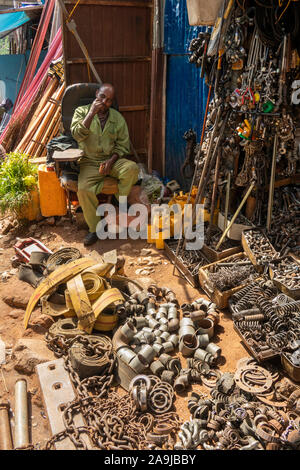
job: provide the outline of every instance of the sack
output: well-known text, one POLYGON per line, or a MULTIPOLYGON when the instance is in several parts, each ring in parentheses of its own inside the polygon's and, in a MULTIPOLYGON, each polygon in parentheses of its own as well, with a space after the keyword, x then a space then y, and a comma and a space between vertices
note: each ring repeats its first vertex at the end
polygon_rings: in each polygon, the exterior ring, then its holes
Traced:
POLYGON ((187 5, 189 24, 192 26, 213 26, 217 18, 218 12, 224 0, 210 0, 209 2, 206 0, 187 0, 187 5))

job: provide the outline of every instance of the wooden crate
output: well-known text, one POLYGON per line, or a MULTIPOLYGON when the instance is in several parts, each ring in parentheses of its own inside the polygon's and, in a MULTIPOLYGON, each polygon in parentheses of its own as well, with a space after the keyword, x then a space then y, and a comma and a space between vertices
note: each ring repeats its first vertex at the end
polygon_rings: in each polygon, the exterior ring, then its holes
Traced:
POLYGON ((165 253, 171 262, 174 264, 176 258, 176 267, 177 267, 179 271, 184 277, 192 286, 197 288, 199 287, 199 283, 198 274, 194 275, 192 274, 182 261, 179 260, 170 248, 166 242, 164 242, 164 245, 165 253))
MULTIPOLYGON (((240 285, 233 288, 229 290, 221 292, 220 290, 213 286, 211 282, 207 273, 209 268, 222 262, 229 262, 237 257, 239 260, 248 259, 247 255, 243 252, 242 252, 217 261, 209 264, 200 268, 199 273, 199 283, 201 287, 206 293, 213 302, 217 304, 218 308, 222 309, 228 307, 228 302, 231 296, 236 292, 240 290, 247 285, 248 281, 246 280, 240 285)), ((256 275, 259 277, 259 274, 256 275)))
MULTIPOLYGON (((292 289, 286 286, 283 282, 276 279, 276 271, 274 271, 272 267, 269 267, 269 275, 271 279, 274 283, 283 293, 292 298, 295 300, 299 300, 300 298, 300 287, 295 289, 292 289)), ((300 268, 300 263, 298 258, 296 256, 288 255, 286 257, 282 258, 280 258, 280 260, 275 260, 274 263, 278 262, 283 259, 291 258, 292 262, 297 263, 300 268)))
POLYGON ((251 250, 245 237, 245 233, 253 230, 258 231, 262 233, 269 244, 274 253, 274 258, 279 255, 278 254, 278 253, 270 242, 268 238, 265 234, 263 229, 257 228, 250 228, 252 229, 247 229, 242 231, 242 247, 254 266, 256 266, 258 271, 261 273, 264 271, 264 265, 262 265, 258 264, 256 257, 252 250, 251 250))
POLYGON ((287 356, 283 353, 281 356, 281 363, 283 367, 291 379, 295 381, 296 382, 300 382, 300 366, 296 366, 289 360, 287 356))
POLYGON ((242 340, 242 342, 248 351, 258 362, 262 362, 273 359, 279 356, 279 354, 274 352, 264 356, 262 356, 258 353, 256 351, 248 342, 246 338, 245 338, 240 330, 236 324, 235 322, 234 325, 234 329, 242 340))

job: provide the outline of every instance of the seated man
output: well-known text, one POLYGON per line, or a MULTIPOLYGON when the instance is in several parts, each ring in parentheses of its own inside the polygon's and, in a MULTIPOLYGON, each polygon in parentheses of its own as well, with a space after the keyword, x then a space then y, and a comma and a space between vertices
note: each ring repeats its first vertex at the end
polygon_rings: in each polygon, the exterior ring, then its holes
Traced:
POLYGON ((136 163, 123 157, 130 152, 130 141, 126 121, 120 113, 111 107, 115 94, 114 87, 110 84, 103 84, 96 93, 96 98, 91 105, 81 106, 75 110, 71 125, 71 131, 74 138, 78 143, 80 149, 85 152, 80 162, 80 170, 78 182, 78 198, 86 221, 89 227, 89 232, 84 241, 85 246, 91 245, 97 241, 96 227, 100 219, 95 213, 99 204, 97 195, 101 193, 105 176, 108 175, 118 180, 118 192, 114 197, 128 196, 132 187, 138 180, 139 169, 136 163))

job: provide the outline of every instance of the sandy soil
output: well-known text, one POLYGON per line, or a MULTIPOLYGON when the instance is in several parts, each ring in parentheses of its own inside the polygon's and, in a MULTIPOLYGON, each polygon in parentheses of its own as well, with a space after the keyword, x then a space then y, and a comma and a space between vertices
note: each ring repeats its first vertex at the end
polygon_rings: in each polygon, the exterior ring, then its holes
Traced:
MULTIPOLYGON (((190 286, 176 271, 173 276, 173 266, 165 256, 163 251, 159 251, 144 241, 129 242, 132 248, 124 253, 120 251, 120 246, 129 241, 123 240, 115 240, 99 241, 90 248, 86 248, 81 244, 86 232, 75 225, 66 220, 63 226, 40 226, 34 231, 28 227, 22 230, 17 236, 24 238, 30 236, 37 237, 53 251, 62 247, 70 246, 79 248, 83 255, 95 250, 102 254, 115 248, 126 258, 125 273, 130 277, 138 279, 140 277, 134 272, 141 266, 136 263, 142 248, 152 248, 154 252, 154 258, 160 260, 160 264, 155 266, 151 277, 159 286, 168 286, 176 293, 179 303, 190 302, 205 294, 190 286)), ((20 338, 34 338, 43 339, 44 335, 47 330, 45 323, 39 323, 40 309, 36 309, 31 317, 30 326, 26 331, 23 326, 24 307, 17 309, 8 305, 2 299, 13 294, 14 298, 24 302, 29 298, 33 290, 29 285, 18 280, 17 274, 10 277, 6 282, 0 281, 0 335, 8 350, 13 347, 20 338)), ((9 400, 12 410, 14 410, 14 388, 16 379, 25 377, 27 381, 30 406, 30 427, 32 443, 44 443, 51 435, 36 374, 23 376, 14 369, 14 361, 7 355, 7 363, 2 368, 9 393, 5 391, 4 383, 0 375, 0 400, 5 399, 9 400)), ((217 327, 215 336, 213 340, 222 348, 222 355, 219 366, 220 371, 234 371, 236 363, 239 359, 248 355, 239 338, 233 329, 233 324, 228 313, 222 311, 220 323, 217 327)), ((15 254, 13 246, 16 239, 16 233, 10 233, 0 238, 0 274, 12 269, 10 258, 15 254)), ((184 419, 189 419, 189 412, 187 406, 187 400, 192 390, 209 392, 207 388, 194 385, 189 391, 176 398, 175 407, 180 416, 184 419)), ((185 365, 185 359, 182 357, 182 364, 185 365)), ((122 388, 119 393, 123 393, 122 388)))

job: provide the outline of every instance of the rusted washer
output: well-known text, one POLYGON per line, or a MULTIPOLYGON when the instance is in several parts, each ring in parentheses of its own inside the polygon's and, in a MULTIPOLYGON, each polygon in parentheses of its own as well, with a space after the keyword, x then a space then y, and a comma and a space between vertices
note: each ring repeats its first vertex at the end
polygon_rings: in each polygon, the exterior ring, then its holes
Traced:
POLYGON ((273 384, 272 375, 268 371, 261 367, 257 365, 249 365, 237 370, 234 376, 234 379, 238 387, 245 391, 249 393, 256 394, 260 394, 265 392, 271 388, 273 384), (252 385, 248 382, 246 377, 248 372, 254 372, 252 371, 258 372, 265 377, 264 383, 252 385))

